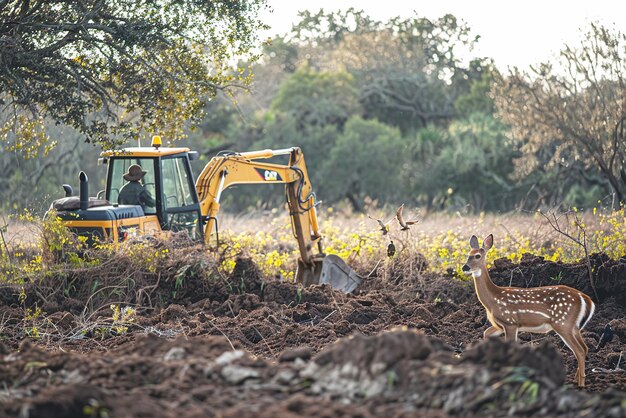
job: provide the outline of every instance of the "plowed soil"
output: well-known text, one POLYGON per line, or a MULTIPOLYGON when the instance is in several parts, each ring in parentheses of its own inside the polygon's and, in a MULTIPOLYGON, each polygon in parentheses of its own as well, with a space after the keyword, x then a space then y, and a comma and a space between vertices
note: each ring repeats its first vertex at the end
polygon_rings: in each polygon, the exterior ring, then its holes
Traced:
POLYGON ((471 280, 417 272, 405 278, 395 259, 384 260, 354 293, 347 295, 323 285, 300 289, 293 284, 263 277, 251 260, 241 257, 229 278, 210 275, 197 265, 181 270, 180 265, 156 274, 138 273, 112 283, 100 283, 83 272, 71 272, 23 287, 0 287, 0 416, 15 417, 334 417, 561 416, 626 417, 626 359, 620 358, 626 347, 626 260, 611 260, 601 254, 592 256, 592 281, 585 264, 559 264, 529 255, 516 265, 500 258, 490 272, 495 284, 525 287, 564 284, 583 290, 597 302, 596 313, 582 333, 588 347, 586 388, 578 389, 573 381, 576 364, 574 356, 555 334, 521 334, 518 343, 506 343, 499 338, 482 341, 482 334, 488 325, 483 307, 478 303, 471 280), (133 319, 113 321, 110 304, 135 307, 133 319), (598 344, 608 323, 613 329, 612 341, 598 344), (38 316, 33 307, 38 306, 44 311, 38 316))

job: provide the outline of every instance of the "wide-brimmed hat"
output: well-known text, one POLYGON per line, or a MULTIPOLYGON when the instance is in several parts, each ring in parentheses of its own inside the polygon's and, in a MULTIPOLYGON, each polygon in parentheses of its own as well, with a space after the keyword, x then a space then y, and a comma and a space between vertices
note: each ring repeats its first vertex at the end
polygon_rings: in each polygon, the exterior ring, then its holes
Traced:
POLYGON ((128 168, 128 172, 123 175, 123 178, 128 181, 137 181, 141 179, 147 172, 142 170, 140 165, 134 164, 128 168))

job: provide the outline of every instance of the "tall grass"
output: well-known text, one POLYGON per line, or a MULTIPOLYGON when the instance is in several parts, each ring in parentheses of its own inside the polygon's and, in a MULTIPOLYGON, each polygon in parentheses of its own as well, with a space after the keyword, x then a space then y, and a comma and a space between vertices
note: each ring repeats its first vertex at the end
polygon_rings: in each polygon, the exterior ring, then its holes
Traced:
MULTIPOLYGON (((542 213, 491 214, 469 215, 438 213, 427 214, 407 231, 401 231, 391 212, 373 211, 369 214, 374 218, 391 219, 387 236, 382 234, 376 221, 364 214, 344 214, 327 208, 318 214, 326 254, 338 254, 362 275, 370 272, 383 261, 388 260, 387 247, 392 240, 396 248, 394 259, 426 260, 426 268, 431 272, 451 273, 458 270, 465 260, 471 235, 476 235, 481 239, 491 233, 495 236, 495 245, 489 260, 505 257, 514 262, 519 261, 524 253, 532 253, 553 261, 573 262, 582 259, 585 251, 570 239, 555 230, 542 213)), ((239 215, 220 214, 220 244, 213 241, 208 250, 219 253, 222 271, 227 272, 233 268, 237 257, 243 255, 252 257, 265 276, 293 280, 298 250, 287 212, 275 210, 270 212, 239 215)), ((561 229, 574 237, 586 232, 588 253, 602 252, 615 259, 626 256, 626 220, 624 209, 614 212, 595 210, 556 215, 561 229)), ((42 225, 35 218, 24 218, 7 223, 0 255, 0 280, 7 281, 9 275, 24 272, 34 274, 42 270, 46 260, 42 256, 42 225)), ((409 217, 412 208, 404 208, 409 217)))

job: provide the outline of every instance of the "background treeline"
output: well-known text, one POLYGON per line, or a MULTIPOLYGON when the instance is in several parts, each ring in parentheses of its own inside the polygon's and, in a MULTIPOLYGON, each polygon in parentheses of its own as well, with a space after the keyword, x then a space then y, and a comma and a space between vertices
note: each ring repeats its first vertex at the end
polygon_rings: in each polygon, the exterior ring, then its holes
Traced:
MULTIPOLYGON (((429 210, 489 211, 534 210, 541 207, 615 205, 622 201, 626 190, 624 163, 625 68, 626 46, 624 35, 592 24, 578 47, 565 46, 554 64, 538 64, 525 72, 514 69, 503 74, 489 57, 472 57, 471 48, 479 40, 466 25, 450 14, 434 20, 417 17, 377 22, 358 10, 337 13, 301 13, 301 21, 286 35, 274 37, 264 47, 260 59, 247 67, 254 80, 249 90, 220 93, 206 104, 205 117, 180 145, 190 146, 203 154, 195 173, 220 149, 243 151, 294 146, 303 148, 315 192, 326 206, 340 206, 357 211, 373 206, 404 204, 429 210)), ((56 128, 63 139, 46 157, 30 159, 6 151, 0 156, 2 207, 5 211, 24 207, 45 208, 51 198, 61 196, 60 184, 66 181, 76 186, 78 170, 86 170, 92 181, 91 190, 103 188, 104 168, 96 166, 99 148, 84 143, 74 130, 56 128)), ((225 192, 225 211, 280 207, 284 198, 280 187, 238 186, 225 192)), ((150 132, 142 142, 148 143, 150 132)))

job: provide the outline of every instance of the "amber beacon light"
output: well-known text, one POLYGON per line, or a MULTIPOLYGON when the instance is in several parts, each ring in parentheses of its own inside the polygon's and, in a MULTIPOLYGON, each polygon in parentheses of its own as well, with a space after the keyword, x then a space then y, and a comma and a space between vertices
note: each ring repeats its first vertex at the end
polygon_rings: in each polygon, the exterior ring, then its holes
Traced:
POLYGON ((162 145, 162 141, 160 136, 159 135, 155 135, 154 137, 153 135, 151 146, 157 149, 162 145))

